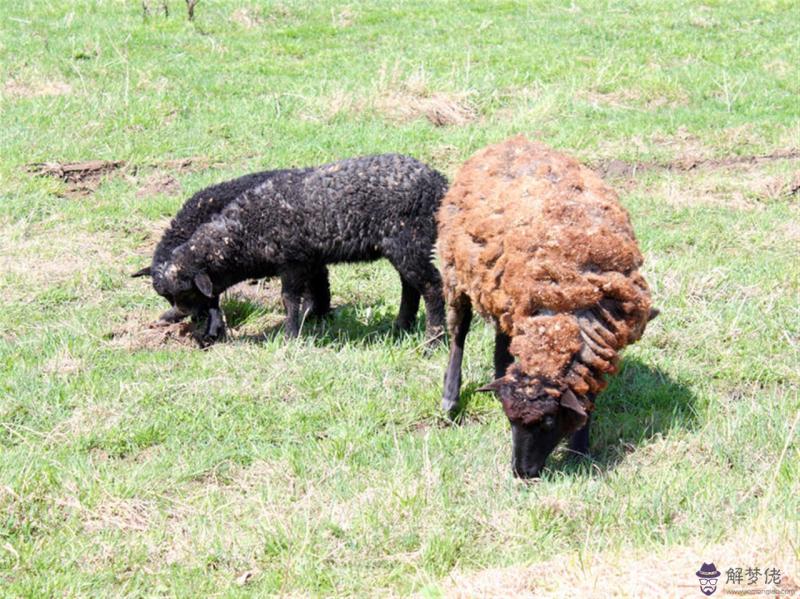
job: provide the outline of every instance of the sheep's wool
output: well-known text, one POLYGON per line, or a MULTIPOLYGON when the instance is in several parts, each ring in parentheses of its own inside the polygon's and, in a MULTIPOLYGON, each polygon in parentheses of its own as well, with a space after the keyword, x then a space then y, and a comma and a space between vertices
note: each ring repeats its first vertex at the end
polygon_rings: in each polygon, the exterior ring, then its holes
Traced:
POLYGON ((445 295, 450 305, 466 294, 479 312, 512 337, 510 350, 517 360, 516 370, 544 381, 552 381, 579 394, 595 393, 606 386, 602 374, 616 371, 619 349, 641 338, 652 304, 648 287, 638 270, 643 262, 627 212, 619 203, 617 195, 597 174, 567 156, 520 136, 481 150, 464 164, 440 207, 438 248, 442 259, 445 295))

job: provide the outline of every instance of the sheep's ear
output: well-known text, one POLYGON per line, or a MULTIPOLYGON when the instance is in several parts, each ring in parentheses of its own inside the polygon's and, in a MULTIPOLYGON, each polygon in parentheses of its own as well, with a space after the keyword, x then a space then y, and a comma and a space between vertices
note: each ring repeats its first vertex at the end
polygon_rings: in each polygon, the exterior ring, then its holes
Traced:
POLYGON ((655 318, 660 314, 660 310, 656 308, 651 308, 649 313, 648 320, 649 321, 653 320, 655 318))
POLYGON ((561 406, 572 411, 579 422, 579 426, 583 426, 588 417, 586 409, 579 401, 571 390, 567 389, 562 395, 560 401, 561 406))
POLYGON ((152 276, 151 268, 152 267, 148 266, 146 267, 141 269, 130 275, 133 278, 147 276, 152 276))
POLYGON ((482 386, 475 390, 478 392, 499 392, 504 383, 503 378, 498 378, 485 385, 482 386))
POLYGON ((213 287, 209 277, 204 271, 195 275, 194 280, 195 284, 202 294, 209 298, 213 298, 213 287))

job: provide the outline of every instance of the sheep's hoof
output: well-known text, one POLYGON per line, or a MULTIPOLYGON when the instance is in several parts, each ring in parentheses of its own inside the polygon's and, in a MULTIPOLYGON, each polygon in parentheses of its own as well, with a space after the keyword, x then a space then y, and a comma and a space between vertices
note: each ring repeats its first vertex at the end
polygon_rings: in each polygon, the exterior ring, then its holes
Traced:
POLYGON ((196 337, 197 342, 202 349, 206 349, 218 342, 224 340, 226 336, 224 330, 220 330, 215 334, 205 333, 196 337))
POLYGON ((450 420, 457 421, 459 417, 461 412, 459 403, 456 401, 446 399, 442 399, 442 410, 444 413, 450 420))

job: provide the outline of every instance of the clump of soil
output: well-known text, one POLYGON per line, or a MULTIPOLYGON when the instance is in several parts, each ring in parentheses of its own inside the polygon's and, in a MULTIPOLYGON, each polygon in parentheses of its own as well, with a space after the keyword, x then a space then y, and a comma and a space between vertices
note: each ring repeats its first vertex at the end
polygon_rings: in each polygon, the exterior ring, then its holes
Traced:
POLYGON ((87 196, 95 191, 104 177, 125 165, 124 161, 91 160, 91 161, 68 163, 48 162, 28 165, 28 171, 39 176, 48 176, 60 179, 67 183, 67 195, 76 197, 87 196))
MULTIPOLYGON (((35 175, 52 177, 62 180, 67 184, 66 197, 85 197, 94 192, 105 178, 124 168, 135 176, 143 165, 130 165, 126 161, 112 160, 91 160, 89 161, 66 163, 55 162, 35 163, 27 165, 27 171, 35 175)), ((143 187, 138 190, 137 197, 141 197, 162 193, 170 195, 180 192, 180 185, 175 178, 163 172, 156 172, 146 180, 143 187)), ((202 171, 213 166, 210 160, 204 157, 187 157, 152 163, 144 166, 183 173, 202 171)))
POLYGON ((112 331, 110 335, 111 343, 116 346, 132 351, 144 349, 155 349, 165 347, 190 347, 194 348, 198 346, 197 333, 196 327, 189 320, 172 324, 168 324, 161 321, 149 322, 144 322, 141 316, 132 316, 124 323, 112 331))

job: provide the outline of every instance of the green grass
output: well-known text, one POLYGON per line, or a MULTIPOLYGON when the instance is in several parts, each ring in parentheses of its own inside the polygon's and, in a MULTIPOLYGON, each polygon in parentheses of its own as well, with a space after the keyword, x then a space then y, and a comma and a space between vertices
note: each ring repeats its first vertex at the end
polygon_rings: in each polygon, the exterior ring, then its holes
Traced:
MULTIPOLYGON (((521 132, 591 161, 657 161, 756 155, 800 149, 800 11, 794 2, 390 2, 253 2, 200 0, 194 25, 185 21, 183 2, 172 1, 171 17, 142 18, 140 3, 105 0, 46 2, 0 0, 0 578, 2 596, 406 595, 441 596, 448 577, 500 567, 524 568, 553 560, 659 552, 768 532, 797 554, 800 468, 795 420, 800 404, 800 212, 792 184, 800 166, 797 158, 688 171, 652 170, 616 183, 637 230, 656 304, 662 310, 597 404, 592 464, 575 465, 556 454, 542 483, 527 486, 511 478, 509 428, 496 400, 473 391, 490 377, 492 333, 484 323, 473 327, 465 363, 466 422, 448 427, 438 411, 446 349, 422 353, 422 324, 408 337, 395 337, 389 329, 401 295, 398 277, 386 263, 333 267, 334 317, 326 323, 309 323, 300 341, 285 343, 280 334, 281 312, 273 281, 261 301, 233 300, 226 306, 233 339, 204 352, 172 345, 140 347, 136 331, 166 307, 147 285, 126 275, 147 262, 159 227, 191 193, 205 185, 261 168, 319 163, 352 155, 391 151, 413 154, 452 175, 458 163, 488 142, 521 132), (129 165, 83 198, 68 194, 65 183, 26 173, 29 162, 125 159, 129 165), (437 101, 459 110, 463 120, 441 127, 412 112, 437 101), (180 182, 181 194, 140 193, 149 178, 168 174, 180 182), (157 164, 184 156, 205 156, 210 167, 171 171, 157 164)), ((796 562, 774 564, 797 577, 796 562)))

